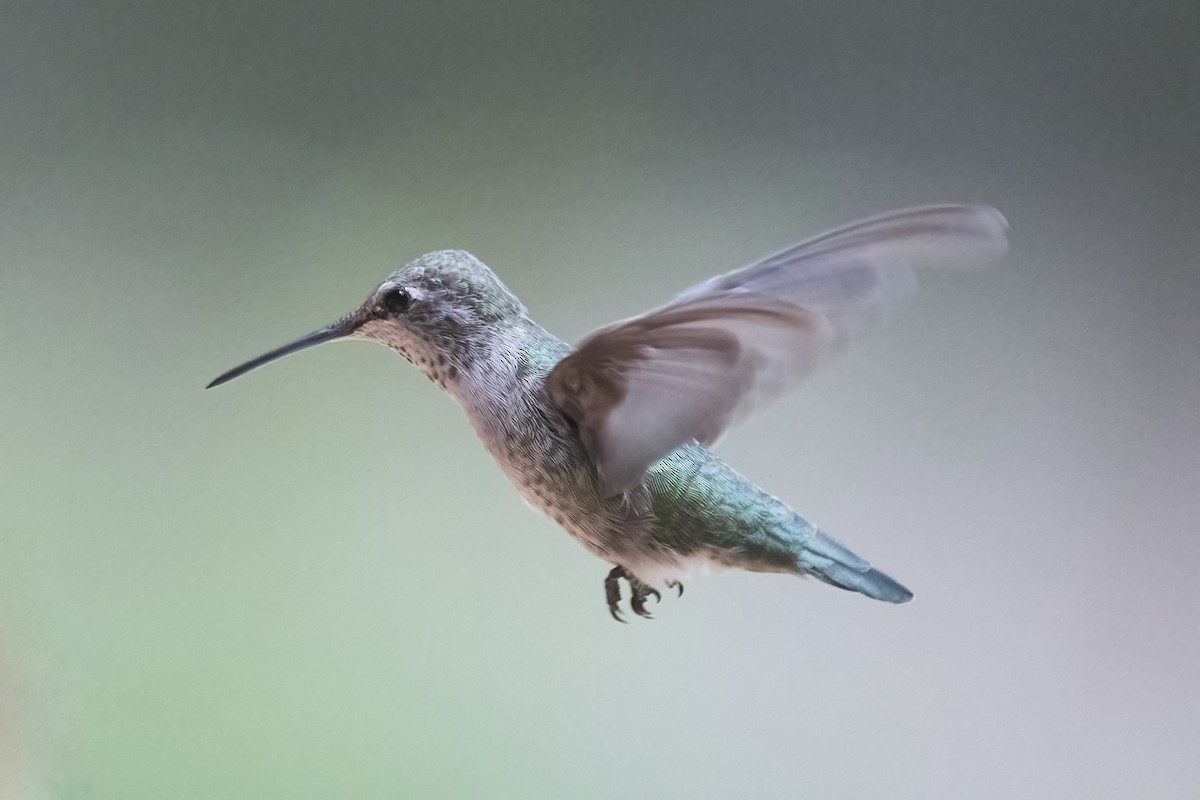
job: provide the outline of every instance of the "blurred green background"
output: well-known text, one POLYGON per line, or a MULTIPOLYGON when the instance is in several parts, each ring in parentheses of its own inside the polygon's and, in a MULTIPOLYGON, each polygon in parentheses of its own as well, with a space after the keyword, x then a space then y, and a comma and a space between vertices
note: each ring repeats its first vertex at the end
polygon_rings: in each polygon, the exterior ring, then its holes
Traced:
POLYGON ((1197 592, 1200 449, 1200 61, 1195 3, 719 2, 168 3, 0 2, 0 796, 20 798, 594 798, 647 797, 1192 798, 1200 795, 1197 592), (614 625, 603 608, 603 565, 519 501, 449 398, 385 349, 347 343, 302 354, 211 393, 201 389, 218 371, 342 315, 398 265, 433 248, 466 247, 494 268, 548 328, 569 339, 660 302, 687 285, 841 222, 896 206, 943 201, 992 202, 1013 224, 1013 251, 1002 267, 982 274, 935 275, 892 325, 726 439, 720 451, 736 466, 914 590, 916 602, 896 608, 784 576, 731 575, 695 580, 651 622, 614 625))

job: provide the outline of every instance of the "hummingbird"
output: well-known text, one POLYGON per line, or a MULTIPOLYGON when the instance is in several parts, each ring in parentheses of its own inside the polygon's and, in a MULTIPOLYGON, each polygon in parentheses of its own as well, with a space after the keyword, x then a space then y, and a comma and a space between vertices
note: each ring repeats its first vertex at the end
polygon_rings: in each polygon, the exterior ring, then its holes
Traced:
POLYGON ((694 285, 652 311, 597 329, 573 348, 533 320, 518 297, 483 263, 462 249, 427 253, 392 273, 356 309, 331 324, 220 374, 207 388, 215 387, 280 357, 332 340, 361 339, 383 344, 406 359, 459 402, 484 445, 529 505, 549 516, 593 555, 613 565, 603 582, 609 613, 623 623, 623 583, 628 586, 629 610, 641 617, 651 616, 646 603, 670 588, 682 596, 684 578, 718 569, 795 574, 890 603, 907 603, 913 593, 734 470, 709 448, 730 425, 805 376, 862 331, 880 322, 887 307, 915 289, 915 266, 981 266, 996 260, 1007 250, 1007 222, 995 208, 975 205, 939 205, 896 210, 823 233, 741 268, 694 285))

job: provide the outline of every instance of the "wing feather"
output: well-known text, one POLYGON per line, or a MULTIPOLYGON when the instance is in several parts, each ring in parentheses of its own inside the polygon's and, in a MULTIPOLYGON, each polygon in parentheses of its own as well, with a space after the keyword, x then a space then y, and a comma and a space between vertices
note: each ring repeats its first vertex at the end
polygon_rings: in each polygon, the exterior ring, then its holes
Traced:
POLYGON ((742 268, 690 287, 663 307, 595 331, 554 368, 546 381, 552 398, 579 426, 580 434, 613 493, 636 483, 646 468, 691 439, 713 443, 732 422, 813 369, 860 330, 880 321, 887 307, 915 288, 914 266, 977 266, 996 260, 1006 250, 1006 221, 992 208, 976 206, 934 206, 897 211, 855 223, 818 236, 742 268))

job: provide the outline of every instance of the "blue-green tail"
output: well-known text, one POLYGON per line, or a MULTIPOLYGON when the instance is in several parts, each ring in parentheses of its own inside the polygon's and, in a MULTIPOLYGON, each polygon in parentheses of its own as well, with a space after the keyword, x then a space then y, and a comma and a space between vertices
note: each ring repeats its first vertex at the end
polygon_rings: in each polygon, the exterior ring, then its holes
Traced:
POLYGON ((884 573, 877 569, 842 545, 814 528, 809 527, 810 534, 798 543, 796 555, 797 565, 802 571, 836 587, 861 593, 874 599, 894 603, 905 603, 913 598, 912 592, 884 573))

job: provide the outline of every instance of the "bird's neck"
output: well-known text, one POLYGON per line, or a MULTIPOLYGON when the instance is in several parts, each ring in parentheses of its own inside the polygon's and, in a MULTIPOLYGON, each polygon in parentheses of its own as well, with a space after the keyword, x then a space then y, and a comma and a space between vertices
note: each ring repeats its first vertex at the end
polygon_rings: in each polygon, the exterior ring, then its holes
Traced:
POLYGON ((445 387, 461 404, 481 437, 488 444, 502 434, 507 435, 526 426, 535 406, 545 403, 544 379, 554 365, 570 351, 569 346, 532 321, 523 320, 519 323, 495 331, 460 366, 456 380, 446 383, 445 387))
POLYGON ((551 495, 576 494, 595 489, 596 474, 587 468, 587 458, 572 423, 560 412, 550 398, 546 386, 546 378, 557 363, 571 351, 569 346, 532 322, 525 321, 490 338, 487 352, 479 351, 453 387, 447 387, 463 407, 482 443, 529 503, 545 511, 552 505, 551 495))

